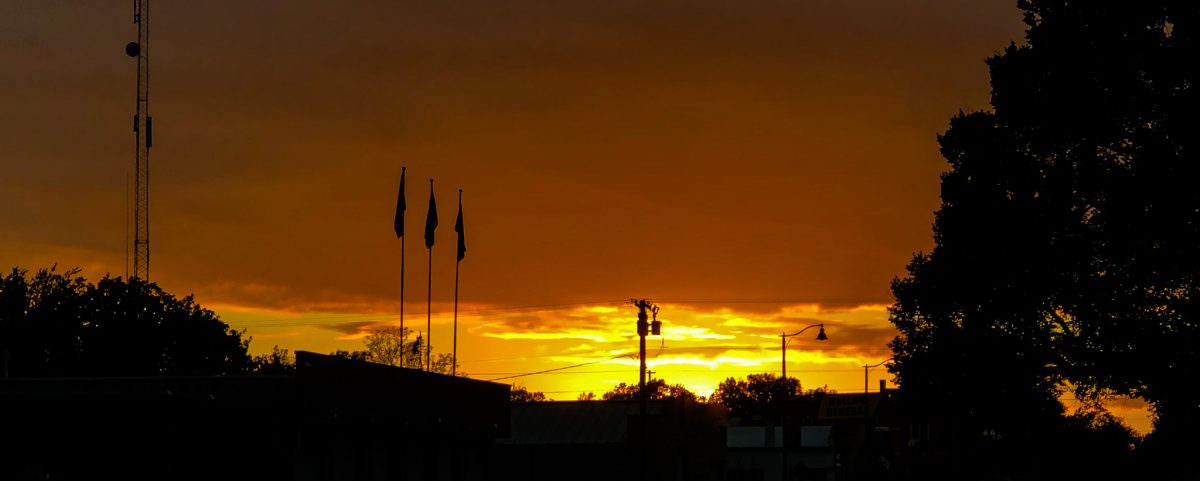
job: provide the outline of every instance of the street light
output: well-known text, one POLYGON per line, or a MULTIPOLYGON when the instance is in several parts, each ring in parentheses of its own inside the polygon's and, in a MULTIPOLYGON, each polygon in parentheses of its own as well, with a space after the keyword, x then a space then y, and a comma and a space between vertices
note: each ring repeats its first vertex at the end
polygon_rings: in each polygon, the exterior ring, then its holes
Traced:
MULTIPOLYGON (((878 367, 890 362, 894 361, 894 356, 873 365, 864 365, 864 382, 863 405, 864 409, 863 420, 863 429, 864 435, 862 451, 866 452, 869 447, 871 436, 870 438, 869 391, 869 369, 878 367)), ((883 402, 882 392, 881 390, 879 403, 883 402)))
POLYGON ((864 394, 869 393, 869 369, 881 366, 889 362, 895 361, 893 360, 895 359, 891 357, 887 359, 875 364, 871 365, 864 365, 864 394))
MULTIPOLYGON (((786 348, 789 337, 796 336, 814 327, 820 328, 815 340, 822 341, 829 339, 825 332, 823 323, 808 326, 792 334, 780 333, 781 343, 781 380, 786 380, 786 348)), ((781 405, 780 416, 780 437, 779 441, 780 459, 781 479, 786 479, 787 475, 787 452, 784 443, 784 433, 786 421, 786 408, 781 405)), ((800 448, 803 448, 803 414, 801 417, 801 437, 800 448)))
POLYGON ((780 333, 781 343, 781 369, 782 373, 781 378, 786 379, 786 352, 787 338, 796 336, 814 327, 820 327, 816 339, 817 341, 826 341, 828 338, 825 332, 823 323, 810 325, 792 334, 780 333))

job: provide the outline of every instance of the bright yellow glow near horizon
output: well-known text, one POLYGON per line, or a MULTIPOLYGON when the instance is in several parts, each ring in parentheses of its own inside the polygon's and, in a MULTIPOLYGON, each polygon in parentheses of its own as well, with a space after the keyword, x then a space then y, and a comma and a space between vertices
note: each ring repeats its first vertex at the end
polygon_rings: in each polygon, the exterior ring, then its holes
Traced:
MULTIPOLYGON (((661 378, 707 397, 723 379, 765 372, 780 374, 779 333, 795 331, 816 323, 825 323, 828 341, 816 341, 814 330, 788 340, 788 375, 799 379, 805 389, 824 387, 840 392, 863 392, 863 366, 880 362, 891 355, 885 344, 895 335, 883 304, 829 309, 815 304, 748 310, 665 304, 658 318, 663 321, 662 335, 647 337, 647 364, 654 378, 661 378)), ((470 378, 506 383, 546 393, 553 400, 573 400, 587 391, 599 395, 619 383, 638 382, 637 338, 634 331, 635 309, 627 305, 584 305, 553 309, 492 308, 472 305, 461 308, 459 318, 459 364, 470 378)), ((254 353, 269 352, 273 347, 327 353, 339 349, 362 350, 362 338, 370 329, 399 325, 398 315, 389 313, 283 312, 221 305, 216 309, 233 328, 246 329, 254 353)), ((449 352, 453 315, 439 304, 431 318, 435 352, 449 352)), ((1108 408, 1140 432, 1149 432, 1150 422, 1144 406, 1123 399, 1108 408)), ((871 368, 866 388, 877 391, 879 379, 892 380, 884 367, 871 368)), ((407 312, 406 327, 424 332, 426 320, 423 312, 407 312)))

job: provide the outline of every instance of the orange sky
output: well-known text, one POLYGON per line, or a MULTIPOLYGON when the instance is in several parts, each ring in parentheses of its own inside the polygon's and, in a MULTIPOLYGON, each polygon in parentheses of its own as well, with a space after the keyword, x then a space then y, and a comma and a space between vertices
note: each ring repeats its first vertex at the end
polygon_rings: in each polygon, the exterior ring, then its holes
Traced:
MULTIPOLYGON (((810 387, 862 390, 862 365, 887 358, 889 283, 915 251, 929 249, 941 161, 934 141, 952 113, 988 107, 986 57, 1022 36, 1020 17, 1011 0, 793 1, 352 2, 278 1, 155 2, 152 14, 152 114, 156 120, 151 200, 152 279, 177 294, 190 293, 254 337, 253 350, 358 348, 363 329, 396 321, 400 248, 390 226, 400 166, 409 171, 408 318, 424 324, 426 255, 420 237, 429 177, 437 178, 442 217, 434 257, 435 349, 449 350, 449 303, 453 295, 453 192, 464 188, 469 251, 462 267, 461 359, 465 370, 484 379, 611 358, 636 347, 629 297, 649 297, 663 304, 665 339, 650 342, 658 375, 705 392, 726 376, 778 370, 778 331, 826 321, 831 341, 794 341, 788 371, 810 387)), ((0 265, 83 267, 88 275, 124 274, 126 182, 132 167, 134 64, 121 50, 136 34, 128 4, 80 1, 0 3, 0 167, 0 265)), ((561 399, 637 378, 633 360, 618 358, 573 370, 519 379, 523 384, 561 399)))

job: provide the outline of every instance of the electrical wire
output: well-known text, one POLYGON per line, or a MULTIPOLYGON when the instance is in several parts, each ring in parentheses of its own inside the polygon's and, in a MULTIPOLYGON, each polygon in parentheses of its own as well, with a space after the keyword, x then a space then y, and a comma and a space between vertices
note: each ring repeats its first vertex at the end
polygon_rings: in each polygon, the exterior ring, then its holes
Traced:
POLYGON ((560 371, 599 363, 630 356, 633 353, 625 353, 607 359, 603 359, 581 363, 569 366, 562 367, 533 372, 526 373, 490 379, 486 381, 495 381, 523 377, 560 371))

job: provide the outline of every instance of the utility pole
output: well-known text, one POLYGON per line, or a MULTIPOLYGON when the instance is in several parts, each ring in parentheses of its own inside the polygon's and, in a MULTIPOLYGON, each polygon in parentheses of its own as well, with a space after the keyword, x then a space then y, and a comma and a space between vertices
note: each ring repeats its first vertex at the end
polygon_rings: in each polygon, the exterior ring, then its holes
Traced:
POLYGON ((133 121, 133 128, 135 135, 134 234, 133 249, 133 276, 140 278, 144 281, 148 280, 150 259, 149 246, 149 214, 150 149, 152 145, 152 119, 149 114, 149 62, 148 58, 149 46, 149 0, 134 0, 134 21, 138 29, 138 41, 126 44, 125 51, 128 56, 137 58, 136 112, 133 121))
POLYGON ((639 414, 641 437, 642 442, 639 450, 640 454, 640 480, 645 481, 647 478, 647 400, 648 394, 646 388, 647 367, 646 362, 646 335, 661 335, 661 322, 656 320, 660 308, 647 299, 631 299, 631 303, 639 309, 638 318, 636 327, 639 338, 639 356, 640 360, 639 379, 639 414), (649 317, 648 310, 653 316, 653 321, 648 323, 649 317))
POLYGON ((661 335, 661 322, 657 320, 657 315, 660 307, 645 299, 631 299, 631 303, 639 309, 637 324, 637 332, 639 336, 639 356, 640 360, 639 381, 639 390, 644 392, 645 388, 647 371, 646 360, 646 335, 661 335), (648 311, 653 315, 653 320, 650 322, 648 311))

